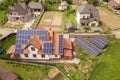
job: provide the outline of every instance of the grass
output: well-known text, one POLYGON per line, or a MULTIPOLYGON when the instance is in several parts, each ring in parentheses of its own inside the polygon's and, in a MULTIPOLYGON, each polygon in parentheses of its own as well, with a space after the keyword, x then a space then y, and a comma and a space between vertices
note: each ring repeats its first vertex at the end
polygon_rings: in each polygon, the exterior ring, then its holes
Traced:
POLYGON ((2 34, 0 34, 0 39, 2 36, 2 34))
POLYGON ((46 76, 50 69, 51 68, 47 66, 37 65, 23 63, 15 62, 8 61, 0 60, 0 66, 2 66, 8 69, 13 72, 17 75, 19 80, 44 80, 42 79, 46 76))
POLYGON ((5 19, 6 19, 6 13, 5 15, 6 11, 0 11, 0 22, 5 19))
POLYGON ((111 43, 107 49, 103 54, 104 54, 101 60, 96 67, 92 72, 90 77, 89 80, 120 80, 120 73, 119 75, 120 71, 120 63, 119 65, 120 57, 120 48, 119 50, 120 46, 120 40, 118 39, 113 39, 115 40, 111 39, 111 43))
POLYGON ((12 25, 12 23, 6 22, 3 26, 7 27, 11 27, 12 25))
POLYGON ((13 34, 12 36, 5 40, 6 41, 0 42, 0 47, 1 47, 5 50, 1 55, 0 53, 0 58, 7 58, 8 60, 9 56, 10 55, 6 54, 7 49, 12 45, 15 44, 15 38, 16 38, 13 34))
POLYGON ((23 23, 21 24, 16 24, 13 26, 19 29, 22 29, 23 28, 25 24, 23 23))

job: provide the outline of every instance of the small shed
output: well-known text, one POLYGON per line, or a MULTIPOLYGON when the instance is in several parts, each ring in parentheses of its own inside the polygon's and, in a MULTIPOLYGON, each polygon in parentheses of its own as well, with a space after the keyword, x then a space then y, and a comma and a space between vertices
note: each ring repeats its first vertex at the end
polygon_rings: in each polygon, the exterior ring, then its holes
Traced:
POLYGON ((66 28, 69 32, 73 32, 77 29, 76 28, 72 23, 73 22, 70 22, 66 24, 66 28))
POLYGON ((66 1, 62 1, 59 5, 58 9, 60 10, 64 10, 68 9, 68 3, 66 1))

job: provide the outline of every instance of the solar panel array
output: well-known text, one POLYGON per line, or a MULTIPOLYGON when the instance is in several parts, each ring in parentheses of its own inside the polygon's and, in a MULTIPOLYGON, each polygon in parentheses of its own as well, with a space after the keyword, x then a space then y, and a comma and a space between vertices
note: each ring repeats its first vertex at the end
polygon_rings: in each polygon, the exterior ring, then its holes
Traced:
POLYGON ((32 35, 38 35, 40 40, 46 41, 47 39, 47 32, 48 34, 47 30, 19 30, 17 31, 16 40, 15 53, 23 53, 23 49, 21 48, 21 44, 26 44, 27 42, 26 41, 31 38, 29 37, 32 35))
POLYGON ((101 53, 101 50, 94 46, 89 42, 82 37, 80 35, 75 41, 75 42, 88 52, 94 55, 97 55, 101 53))
POLYGON ((63 52, 63 35, 59 35, 59 54, 62 54, 63 52))
POLYGON ((91 38, 91 42, 101 49, 104 49, 109 43, 107 40, 102 37, 98 35, 94 36, 91 38))
POLYGON ((43 46, 44 53, 49 54, 51 54, 53 49, 53 47, 51 42, 45 42, 43 46))

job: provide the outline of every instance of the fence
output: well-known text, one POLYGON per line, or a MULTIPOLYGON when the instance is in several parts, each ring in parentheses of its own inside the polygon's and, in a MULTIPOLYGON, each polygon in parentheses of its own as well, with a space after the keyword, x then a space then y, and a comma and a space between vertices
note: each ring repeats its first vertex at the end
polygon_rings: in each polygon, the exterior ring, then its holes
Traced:
POLYGON ((70 38, 76 38, 80 36, 85 37, 91 37, 96 35, 100 35, 105 38, 115 38, 115 34, 90 34, 92 35, 88 34, 70 34, 70 38))

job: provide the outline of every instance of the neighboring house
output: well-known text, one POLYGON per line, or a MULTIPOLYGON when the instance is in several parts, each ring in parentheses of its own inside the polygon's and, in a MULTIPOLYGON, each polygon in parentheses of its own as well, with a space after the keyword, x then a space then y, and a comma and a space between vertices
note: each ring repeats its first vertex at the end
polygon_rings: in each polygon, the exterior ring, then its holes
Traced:
POLYGON ((70 22, 66 24, 66 28, 68 31, 69 32, 74 32, 76 29, 74 25, 70 22))
POLYGON ((120 5, 120 0, 115 0, 119 5, 120 5))
POLYGON ((61 4, 60 3, 58 9, 60 10, 64 10, 68 9, 68 3, 66 1, 62 1, 61 4))
POLYGON ((8 70, 3 67, 0 66, 0 80, 17 80, 17 76, 15 74, 8 70))
POLYGON ((51 28, 48 31, 43 28, 39 28, 39 26, 37 30, 19 30, 17 31, 16 40, 16 44, 11 46, 7 52, 7 53, 11 54, 11 58, 20 59, 38 59, 43 60, 60 59, 62 58, 67 59, 72 59, 72 44, 70 38, 64 38, 64 35, 62 34, 59 35, 54 33, 51 28))
POLYGON ((96 9, 93 5, 89 4, 86 2, 85 1, 82 5, 77 8, 76 15, 76 20, 78 24, 78 26, 82 26, 80 25, 85 26, 90 26, 94 27, 98 26, 99 22, 100 22, 100 18, 98 9, 96 9))
POLYGON ((30 8, 32 12, 40 12, 44 10, 44 9, 43 5, 39 2, 30 2, 28 5, 30 8))
POLYGON ((111 8, 112 8, 113 12, 118 13, 116 14, 120 14, 120 5, 114 0, 110 0, 109 3, 108 3, 111 8))
POLYGON ((31 14, 32 14, 30 9, 29 6, 28 6, 24 3, 18 3, 14 4, 14 6, 10 6, 7 13, 8 20, 11 22, 25 22, 29 21, 32 16, 31 14))

